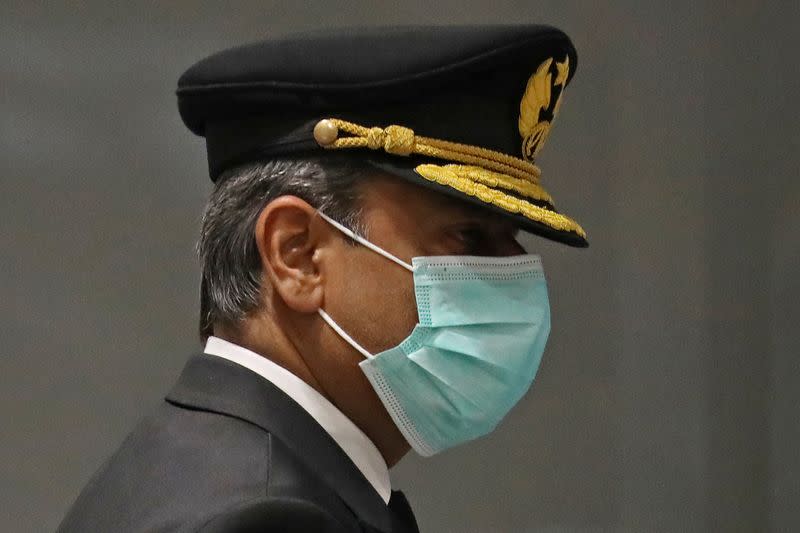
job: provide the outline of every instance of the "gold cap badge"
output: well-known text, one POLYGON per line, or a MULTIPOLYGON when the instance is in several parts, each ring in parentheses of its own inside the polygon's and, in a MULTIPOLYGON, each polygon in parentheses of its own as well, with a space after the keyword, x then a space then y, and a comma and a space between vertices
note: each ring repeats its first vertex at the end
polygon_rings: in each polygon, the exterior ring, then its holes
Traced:
POLYGON ((561 62, 555 62, 555 73, 551 68, 554 62, 554 58, 549 58, 543 62, 529 79, 520 104, 520 113, 518 123, 519 131, 522 137, 522 152, 523 158, 529 161, 533 161, 548 137, 551 125, 559 109, 563 93, 569 74, 569 55, 561 62))

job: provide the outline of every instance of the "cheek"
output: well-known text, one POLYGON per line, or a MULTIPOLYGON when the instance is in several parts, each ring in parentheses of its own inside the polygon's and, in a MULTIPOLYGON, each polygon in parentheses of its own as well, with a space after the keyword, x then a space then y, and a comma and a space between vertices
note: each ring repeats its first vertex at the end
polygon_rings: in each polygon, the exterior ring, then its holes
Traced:
POLYGON ((370 251, 352 250, 343 268, 332 274, 330 287, 326 289, 325 306, 328 313, 355 339, 370 352, 376 353, 395 346, 406 338, 417 322, 417 315, 412 273, 370 251))

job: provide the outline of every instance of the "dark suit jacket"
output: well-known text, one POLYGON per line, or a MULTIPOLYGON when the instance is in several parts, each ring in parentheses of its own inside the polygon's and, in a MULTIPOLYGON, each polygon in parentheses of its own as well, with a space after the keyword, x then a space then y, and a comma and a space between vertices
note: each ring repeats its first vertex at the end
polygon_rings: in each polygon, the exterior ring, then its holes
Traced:
POLYGON ((402 493, 394 491, 388 507, 344 452, 307 412, 274 385, 250 370, 219 357, 203 354, 191 357, 173 390, 156 410, 141 421, 116 452, 95 473, 59 527, 59 532, 267 532, 304 531, 344 532, 417 532, 415 520, 402 493))

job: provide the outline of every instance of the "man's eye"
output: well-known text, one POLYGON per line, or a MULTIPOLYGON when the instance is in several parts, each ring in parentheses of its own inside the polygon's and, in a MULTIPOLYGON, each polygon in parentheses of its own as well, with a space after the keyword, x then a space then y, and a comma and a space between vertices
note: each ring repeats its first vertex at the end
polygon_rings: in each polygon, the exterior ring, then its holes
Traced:
POLYGON ((464 251, 468 255, 481 255, 485 250, 486 244, 486 240, 485 236, 481 230, 474 228, 467 228, 458 231, 457 234, 464 251))

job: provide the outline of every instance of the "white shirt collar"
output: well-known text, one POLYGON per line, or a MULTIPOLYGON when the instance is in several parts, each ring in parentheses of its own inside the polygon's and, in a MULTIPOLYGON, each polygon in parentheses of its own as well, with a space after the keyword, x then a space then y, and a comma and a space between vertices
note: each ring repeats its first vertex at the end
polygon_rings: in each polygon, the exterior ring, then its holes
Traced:
POLYGON ((314 418, 317 422, 335 440, 387 504, 391 495, 391 486, 388 468, 382 456, 374 444, 359 428, 328 400, 308 384, 287 370, 266 358, 252 351, 218 337, 209 336, 204 350, 206 354, 222 357, 247 368, 265 378, 289 396, 314 418))

